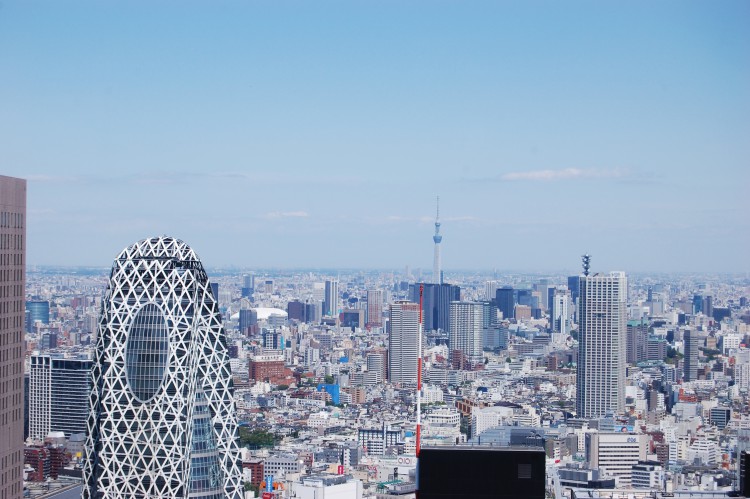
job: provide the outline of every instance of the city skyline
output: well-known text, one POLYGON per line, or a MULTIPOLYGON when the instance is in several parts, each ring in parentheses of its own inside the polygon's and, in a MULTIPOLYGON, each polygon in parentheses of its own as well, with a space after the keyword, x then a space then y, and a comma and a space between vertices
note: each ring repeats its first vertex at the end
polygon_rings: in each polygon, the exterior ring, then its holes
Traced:
POLYGON ((750 94, 748 4, 724 1, 719 7, 699 2, 628 3, 452 4, 327 4, 330 8, 257 2, 208 10, 198 4, 105 6, 84 2, 48 5, 4 4, 1 64, 10 69, 0 88, 9 98, 3 107, 4 173, 29 180, 29 265, 107 265, 107 256, 144 235, 175 234, 199 248, 207 266, 366 268, 430 268, 435 196, 441 196, 442 265, 445 269, 494 268, 517 270, 571 268, 581 253, 596 254, 598 268, 631 271, 750 271, 743 249, 750 241, 743 188, 748 182, 750 94), (123 199, 141 201, 123 211, 123 199))
MULTIPOLYGON (((85 498, 96 494, 93 469, 100 469, 101 489, 106 497, 133 496, 133 488, 170 488, 148 496, 184 497, 175 487, 187 483, 201 497, 223 497, 216 447, 231 431, 211 432, 210 414, 215 424, 234 412, 239 429, 239 460, 245 489, 264 489, 271 481, 279 496, 338 495, 360 499, 380 497, 389 474, 400 476, 390 484, 399 492, 430 489, 411 472, 425 470, 428 449, 439 449, 454 468, 458 449, 487 450, 517 462, 519 445, 540 458, 538 470, 519 476, 512 465, 509 478, 522 477, 520 497, 528 497, 532 480, 541 497, 579 497, 593 490, 623 497, 687 497, 699 492, 727 498, 744 489, 747 456, 737 448, 750 426, 748 399, 750 324, 750 277, 708 279, 696 276, 629 277, 619 271, 606 274, 591 269, 590 255, 583 255, 584 276, 511 276, 489 280, 480 274, 453 275, 450 284, 410 283, 390 273, 341 272, 335 281, 314 273, 227 273, 207 278, 196 255, 173 238, 155 238, 137 242, 116 258, 110 277, 95 273, 29 272, 26 289, 24 404, 28 411, 24 460, 25 491, 74 485, 83 469, 85 498), (70 394, 64 407, 54 383, 79 378, 72 371, 56 373, 55 363, 94 358, 91 400, 70 394), (88 410, 94 408, 87 422, 89 438, 56 422, 88 410), (179 447, 192 449, 189 470, 179 466, 179 447), (416 398, 417 363, 423 367, 420 399, 416 398), (213 411, 206 404, 222 391, 222 406, 213 411), (321 312, 340 305, 341 313, 330 316, 321 312), (417 360, 417 336, 421 336, 422 353, 417 360)), ((487 490, 501 463, 487 467, 473 465, 460 473, 487 490)), ((80 498, 80 486, 69 491, 80 498)))
POLYGON ((0 116, 0 356, 0 499, 24 497, 262 499, 501 496, 530 498, 627 497, 638 499, 750 496, 750 201, 750 4, 747 0, 522 1, 401 1, 103 2, 0 2, 0 116))

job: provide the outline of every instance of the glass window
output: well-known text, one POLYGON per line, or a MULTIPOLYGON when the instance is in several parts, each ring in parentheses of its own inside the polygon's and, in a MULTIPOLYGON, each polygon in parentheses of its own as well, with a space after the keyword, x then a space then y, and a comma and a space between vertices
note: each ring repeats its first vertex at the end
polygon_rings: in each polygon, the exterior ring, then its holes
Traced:
POLYGON ((168 336, 166 320, 161 310, 153 303, 148 303, 138 311, 130 326, 126 347, 126 369, 128 384, 135 395, 142 401, 148 401, 156 394, 162 382, 168 359, 168 336))

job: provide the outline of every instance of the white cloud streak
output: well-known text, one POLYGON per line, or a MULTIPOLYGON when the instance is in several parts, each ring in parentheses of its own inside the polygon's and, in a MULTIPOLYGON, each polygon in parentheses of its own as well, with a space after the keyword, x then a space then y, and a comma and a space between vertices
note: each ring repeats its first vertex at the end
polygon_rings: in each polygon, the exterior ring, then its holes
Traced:
POLYGON ((552 169, 532 171, 511 172, 500 175, 499 179, 505 181, 540 181, 544 182, 575 179, 602 179, 621 178, 627 176, 627 171, 620 169, 594 169, 566 168, 565 169, 551 170, 552 169))
POLYGON ((285 212, 275 211, 264 214, 261 218, 268 219, 297 218, 305 218, 310 217, 308 213, 304 211, 297 211, 285 212))

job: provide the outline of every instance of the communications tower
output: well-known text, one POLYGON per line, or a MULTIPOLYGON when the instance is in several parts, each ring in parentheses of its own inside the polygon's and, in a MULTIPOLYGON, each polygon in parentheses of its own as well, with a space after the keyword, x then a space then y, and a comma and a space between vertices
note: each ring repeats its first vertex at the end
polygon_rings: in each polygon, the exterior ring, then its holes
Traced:
POLYGON ((441 262, 440 245, 443 236, 440 233, 439 208, 439 196, 437 199, 437 208, 435 224, 435 233, 433 237, 433 240, 435 244, 434 249, 433 276, 433 283, 438 284, 442 284, 441 262))

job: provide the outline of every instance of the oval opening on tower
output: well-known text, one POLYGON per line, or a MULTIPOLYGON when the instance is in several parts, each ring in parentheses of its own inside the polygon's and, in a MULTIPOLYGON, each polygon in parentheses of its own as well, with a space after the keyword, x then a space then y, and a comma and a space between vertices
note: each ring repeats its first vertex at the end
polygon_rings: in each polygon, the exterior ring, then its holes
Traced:
POLYGON ((137 313, 131 323, 126 344, 126 371, 127 383, 131 390, 138 399, 144 402, 148 401, 154 397, 161 385, 167 365, 169 348, 167 322, 162 310, 155 303, 147 303, 137 313))

